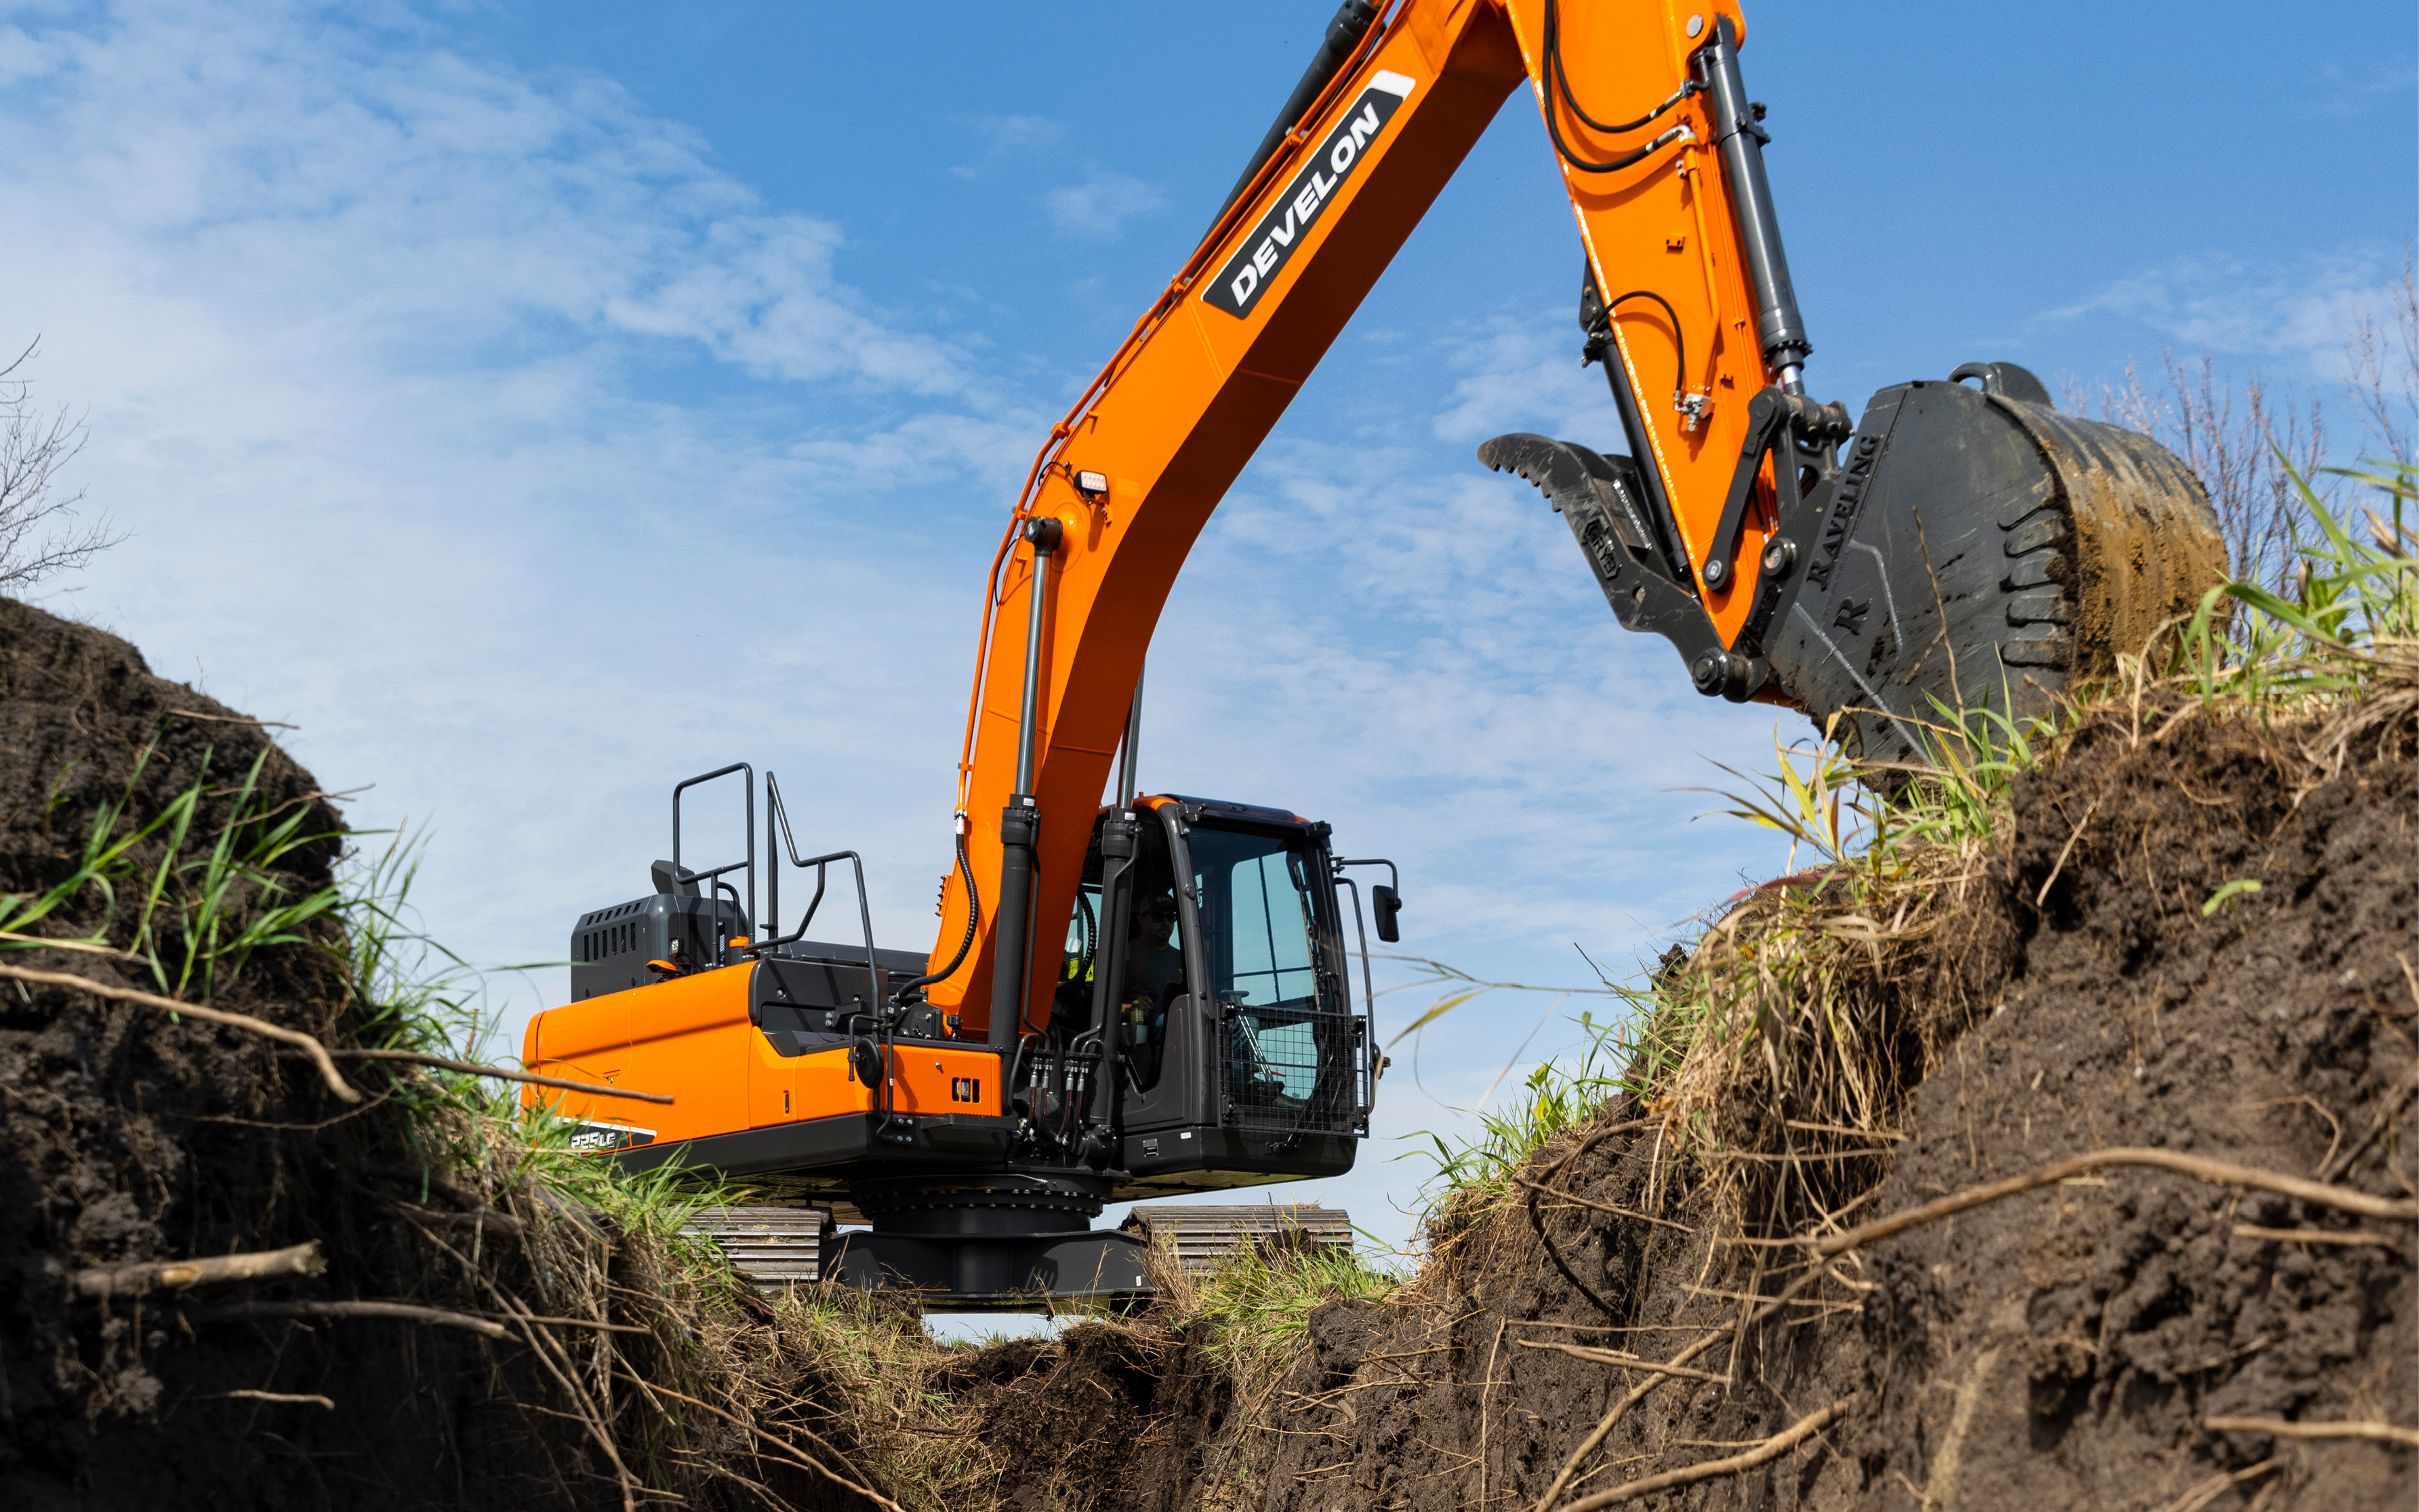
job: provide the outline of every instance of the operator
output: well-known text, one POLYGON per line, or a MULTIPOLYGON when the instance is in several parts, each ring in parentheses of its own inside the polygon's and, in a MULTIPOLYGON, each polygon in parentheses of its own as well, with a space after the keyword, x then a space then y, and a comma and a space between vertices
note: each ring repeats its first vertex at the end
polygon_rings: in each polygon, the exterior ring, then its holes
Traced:
POLYGON ((1183 952, 1171 942, 1178 910, 1172 892, 1155 892, 1140 901, 1136 916, 1136 943, 1126 971, 1125 995, 1131 1007, 1139 998, 1151 1008, 1159 1007, 1167 985, 1183 980, 1183 952))
POLYGON ((1135 917, 1135 945, 1128 964, 1123 995, 1126 1042, 1136 1083, 1146 1088, 1156 1085, 1165 1034, 1167 1000, 1184 980, 1183 952, 1172 943, 1177 911, 1173 891, 1154 888, 1142 893, 1135 917))

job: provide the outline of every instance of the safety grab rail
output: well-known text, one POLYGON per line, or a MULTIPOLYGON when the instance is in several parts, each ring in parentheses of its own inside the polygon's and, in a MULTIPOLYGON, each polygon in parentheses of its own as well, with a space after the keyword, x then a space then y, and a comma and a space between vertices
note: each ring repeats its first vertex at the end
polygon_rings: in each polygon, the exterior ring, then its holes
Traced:
POLYGON ((853 850, 841 850, 812 857, 800 857, 775 774, 768 769, 765 779, 767 797, 767 856, 778 863, 782 849, 776 846, 775 825, 778 824, 779 837, 793 864, 801 869, 811 866, 817 870, 817 887, 795 931, 787 937, 778 934, 778 865, 769 869, 763 941, 752 949, 767 951, 802 939, 822 902, 826 887, 828 865, 844 858, 853 863, 869 980, 867 1003, 871 1006, 881 1002, 880 981, 861 856, 853 850))
POLYGON ((754 781, 752 767, 748 763, 735 763, 677 783, 673 792, 672 838, 672 864, 677 881, 686 882, 716 878, 744 866, 747 873, 747 888, 742 921, 752 924, 757 895, 756 857, 753 840, 754 781), (740 772, 747 773, 745 788, 746 817, 743 831, 747 851, 747 859, 706 871, 688 873, 681 862, 682 837, 681 802, 685 790, 740 772))

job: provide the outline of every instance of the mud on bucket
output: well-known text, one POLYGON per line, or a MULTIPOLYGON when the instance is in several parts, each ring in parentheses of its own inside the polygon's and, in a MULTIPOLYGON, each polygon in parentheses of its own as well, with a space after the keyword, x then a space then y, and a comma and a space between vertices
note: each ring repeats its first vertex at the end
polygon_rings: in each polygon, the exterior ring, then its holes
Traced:
POLYGON ((1843 521, 1836 507, 1814 542, 1800 594, 1768 639, 1772 667, 1806 708, 1847 710, 1848 749, 1871 761, 1918 761, 1962 707, 2037 717, 2075 681, 2114 674, 2119 654, 2138 655, 2165 621, 2193 611, 2201 594, 2227 574, 2218 520, 2198 480, 2166 448, 2134 431, 2059 414, 2038 378, 2009 363, 1960 367, 1955 378, 1980 378, 1980 391, 1952 381, 1906 383, 1874 394, 1847 450, 1841 496, 1858 472, 1867 480, 1843 521))

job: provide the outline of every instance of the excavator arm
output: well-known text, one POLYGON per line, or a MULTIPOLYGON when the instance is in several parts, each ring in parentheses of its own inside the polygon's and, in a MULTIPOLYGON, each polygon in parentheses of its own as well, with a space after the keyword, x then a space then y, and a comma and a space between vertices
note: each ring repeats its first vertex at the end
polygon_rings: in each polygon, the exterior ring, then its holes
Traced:
POLYGON ((1763 107, 1747 100, 1737 55, 1748 27, 1733 0, 1349 0, 1210 231, 1040 451, 992 567, 958 780, 959 864, 947 881, 927 993, 967 1034, 1004 1048, 1046 1026, 1056 952, 1031 948, 1069 910, 1156 621, 1186 555, 1219 501, 1509 94, 1526 80, 1560 166, 1587 260, 1580 310, 1586 360, 1605 364, 1626 455, 1523 434, 1488 441, 1480 460, 1534 482, 1564 517, 1622 625, 1671 639, 1702 693, 1847 714, 1871 755, 1911 754, 1934 708, 1982 701, 2013 667, 2037 696, 2126 648, 2223 570, 2223 552, 2196 483, 2146 439, 2056 415, 2036 379, 2003 363, 1975 368, 1982 393, 1950 382, 1884 390, 1858 423, 1805 396, 1801 372, 1812 347, 1797 309, 1763 163, 1763 107), (2026 555, 2040 618, 2015 621, 2004 559, 2026 555), (1956 670, 1958 640, 2025 643, 1956 670))

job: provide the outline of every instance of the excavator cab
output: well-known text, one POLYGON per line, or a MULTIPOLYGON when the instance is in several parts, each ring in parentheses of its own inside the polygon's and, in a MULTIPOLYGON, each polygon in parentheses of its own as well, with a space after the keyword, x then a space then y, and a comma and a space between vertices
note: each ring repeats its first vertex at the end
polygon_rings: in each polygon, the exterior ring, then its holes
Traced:
MULTIPOLYGON (((1096 822, 1070 925, 1046 1043, 1082 1059, 1086 1075, 1101 1057, 1077 1046, 1104 1044, 1109 1071, 1100 1115, 1117 1138, 1116 1163, 1155 1191, 1196 1191, 1252 1180, 1341 1173, 1349 1168, 1374 1098, 1366 944, 1355 887, 1352 923, 1363 972, 1356 1000, 1340 897, 1348 886, 1329 851, 1329 826, 1277 810, 1170 795, 1103 811, 1096 822)), ((1064 1124, 1074 1110, 1048 1100, 1040 1103, 1064 1124)))

